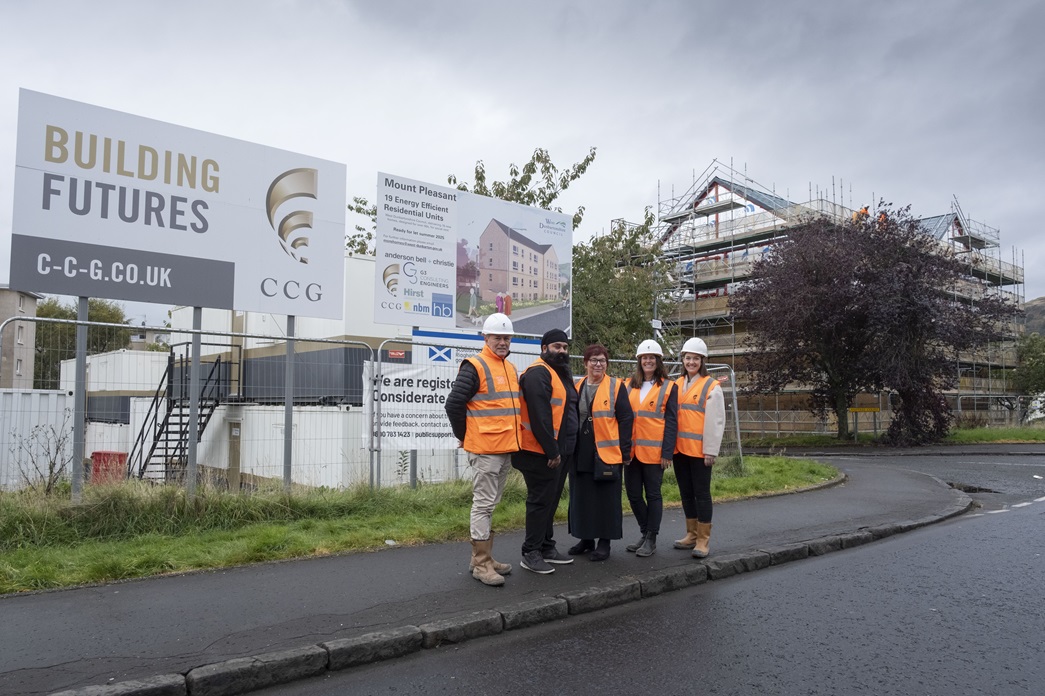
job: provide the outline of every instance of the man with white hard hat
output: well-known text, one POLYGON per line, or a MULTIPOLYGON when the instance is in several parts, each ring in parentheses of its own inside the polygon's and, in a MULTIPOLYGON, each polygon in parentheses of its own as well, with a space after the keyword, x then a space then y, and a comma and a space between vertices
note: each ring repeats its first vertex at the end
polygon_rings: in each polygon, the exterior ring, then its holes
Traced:
POLYGON ((470 568, 474 578, 489 586, 501 586, 505 583, 503 576, 511 573, 512 565, 498 562, 492 558, 492 515, 502 496, 506 479, 511 467, 511 455, 519 450, 520 402, 518 377, 514 365, 507 360, 514 331, 511 320, 504 313, 493 313, 483 324, 484 346, 481 352, 462 361, 457 378, 446 400, 445 409, 454 433, 467 453, 469 463, 473 473, 473 500, 470 519, 472 554, 470 568))

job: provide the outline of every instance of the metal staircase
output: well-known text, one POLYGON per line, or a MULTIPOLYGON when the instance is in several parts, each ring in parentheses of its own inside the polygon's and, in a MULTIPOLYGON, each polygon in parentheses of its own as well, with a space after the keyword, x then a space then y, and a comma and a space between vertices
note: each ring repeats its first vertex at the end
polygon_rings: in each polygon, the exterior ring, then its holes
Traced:
MULTIPOLYGON (((187 467, 187 453, 190 434, 190 398, 188 386, 188 360, 184 357, 176 359, 172 350, 167 366, 154 395, 142 427, 132 447, 128 460, 128 476, 157 478, 167 481, 181 480, 187 467), (175 382, 175 373, 180 373, 181 379, 175 382)), ((205 371, 198 396, 198 422, 197 443, 201 440, 204 432, 221 400, 221 386, 227 382, 229 361, 218 356, 212 363, 200 365, 205 371)))

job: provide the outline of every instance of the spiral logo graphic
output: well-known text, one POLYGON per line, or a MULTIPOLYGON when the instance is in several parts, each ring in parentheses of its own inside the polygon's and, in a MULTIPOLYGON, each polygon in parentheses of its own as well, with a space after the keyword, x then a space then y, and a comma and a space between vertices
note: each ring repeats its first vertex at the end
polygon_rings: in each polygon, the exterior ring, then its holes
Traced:
POLYGON ((382 279, 389 294, 396 297, 400 268, 399 264, 391 264, 385 268, 382 274, 382 279))
POLYGON ((277 234, 284 251, 292 258, 300 263, 307 264, 308 260, 299 249, 304 250, 308 247, 309 237, 297 233, 298 230, 312 229, 313 217, 312 211, 297 210, 287 213, 277 224, 275 218, 277 209, 289 200, 300 197, 317 199, 318 183, 318 170, 309 168, 297 168, 286 171, 273 180, 266 195, 266 208, 270 225, 277 234))

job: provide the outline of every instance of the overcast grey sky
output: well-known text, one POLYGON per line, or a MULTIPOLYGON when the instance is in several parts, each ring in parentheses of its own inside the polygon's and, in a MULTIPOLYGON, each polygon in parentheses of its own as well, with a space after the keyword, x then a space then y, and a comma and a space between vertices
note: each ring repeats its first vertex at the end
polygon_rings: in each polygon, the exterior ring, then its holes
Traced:
POLYGON ((946 213, 955 194, 967 216, 1000 229, 1003 261, 1025 253, 1027 299, 1045 294, 1045 237, 1038 229, 1045 173, 1045 140, 1040 126, 1045 98, 1045 4, 1039 0, 966 0, 783 2, 777 0, 626 2, 607 0, 509 3, 298 0, 134 2, 56 0, 0 4, 0 281, 7 278, 19 87, 346 163, 348 195, 373 197, 378 170, 443 185, 451 172, 468 182, 477 159, 498 179, 541 146, 564 168, 598 147, 595 164, 560 201, 565 209, 588 208, 575 242, 606 229, 613 218, 641 219, 644 207, 686 187, 716 157, 793 200, 806 201, 810 187, 831 191, 832 177, 843 182, 839 201, 858 206, 878 198, 911 206, 918 216, 946 213))

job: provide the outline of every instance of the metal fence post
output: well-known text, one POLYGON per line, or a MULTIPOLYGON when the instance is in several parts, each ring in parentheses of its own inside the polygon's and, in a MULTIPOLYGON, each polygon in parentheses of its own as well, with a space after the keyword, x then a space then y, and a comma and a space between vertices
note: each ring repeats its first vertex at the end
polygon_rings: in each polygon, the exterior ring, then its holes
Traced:
POLYGON ((71 493, 72 502, 76 504, 81 503, 84 478, 83 465, 85 450, 86 420, 86 389, 87 327, 89 303, 88 297, 79 297, 78 303, 76 333, 74 413, 73 451, 71 493))
POLYGON ((189 393, 189 430, 187 448, 186 494, 190 500, 194 498, 198 471, 197 458, 199 434, 199 406, 201 371, 201 345, 202 307, 193 307, 193 330, 189 393))
POLYGON ((295 357, 294 347, 295 319, 294 315, 287 315, 287 331, 285 369, 284 428, 283 475, 283 488, 286 493, 290 493, 291 489, 292 475, 293 415, 294 401, 294 371, 295 357))

